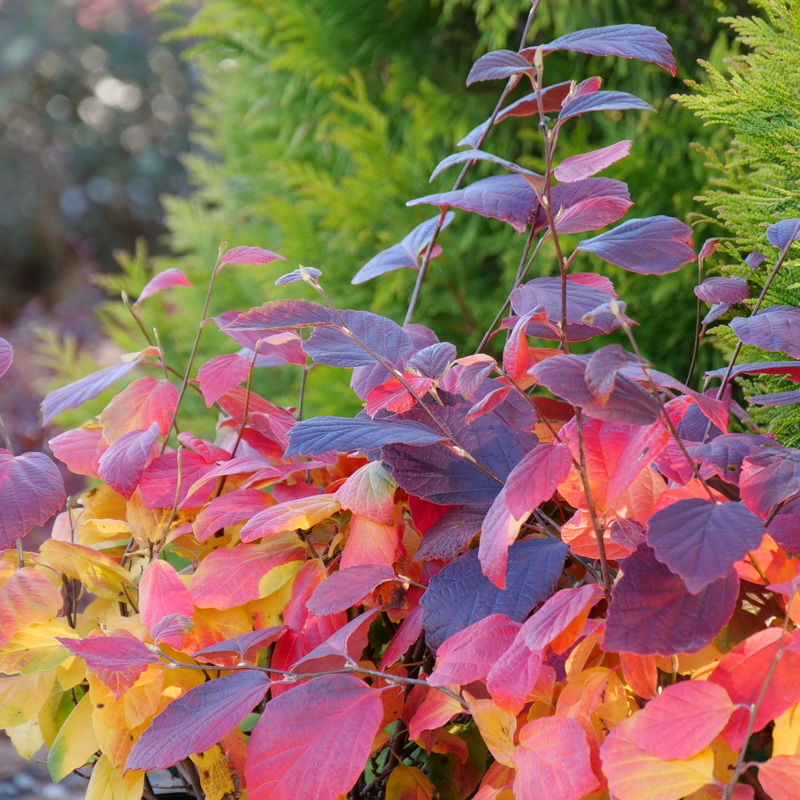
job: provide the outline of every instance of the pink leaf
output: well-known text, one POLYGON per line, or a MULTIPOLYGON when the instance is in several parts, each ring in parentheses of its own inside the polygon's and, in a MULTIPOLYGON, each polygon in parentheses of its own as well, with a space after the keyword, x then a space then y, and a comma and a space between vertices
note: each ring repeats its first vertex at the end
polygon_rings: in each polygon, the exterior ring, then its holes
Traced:
POLYGON ((276 260, 286 261, 285 257, 275 253, 258 247, 239 246, 227 251, 222 258, 222 264, 238 264, 255 265, 268 264, 276 260))
POLYGON ((292 671, 296 673, 310 673, 340 669, 351 663, 358 663, 364 650, 368 644, 368 630, 381 609, 374 608, 356 617, 343 627, 337 630, 321 644, 297 661, 292 667, 292 671))
POLYGON ((250 371, 250 362, 245 358, 236 354, 229 354, 213 358, 204 364, 198 372, 198 381, 207 407, 211 407, 219 398, 247 379, 250 371))
MULTIPOLYGON (((602 588, 597 585, 587 585, 579 588, 563 589, 550 598, 524 625, 522 634, 528 647, 533 651, 543 651, 572 626, 575 621, 581 619, 586 620, 590 608, 603 598, 602 588)), ((580 632, 576 630, 571 642, 564 643, 569 647, 580 632)), ((566 648, 558 648, 555 652, 563 652, 566 648)))
POLYGON ((723 729, 736 708, 724 688, 709 681, 687 681, 666 687, 640 711, 634 714, 630 731, 633 739, 647 754, 663 760, 691 758, 711 743, 723 729))
POLYGON ((371 462, 360 468, 348 478, 336 492, 335 497, 342 507, 354 513, 385 525, 394 524, 394 497, 396 485, 390 474, 386 471, 381 462, 371 462))
POLYGON ((193 524, 195 537, 202 542, 206 541, 216 532, 230 525, 234 525, 247 520, 274 503, 271 497, 263 491, 252 489, 245 489, 228 493, 212 499, 210 504, 201 510, 193 524))
POLYGON ((165 379, 160 380, 150 377, 146 377, 133 382, 119 394, 115 396, 101 414, 99 420, 103 427, 103 437, 110 445, 122 435, 133 430, 145 430, 155 421, 161 435, 166 435, 178 398, 178 392, 171 382, 165 379))
POLYGON ((254 663, 259 650, 264 649, 277 640, 288 628, 284 625, 280 625, 245 633, 230 639, 222 641, 192 653, 193 658, 223 665, 231 659, 236 659, 237 663, 254 663))
POLYGON ((520 745, 512 758, 516 773, 514 780, 514 796, 520 800, 579 800, 599 787, 592 771, 589 746, 584 731, 576 720, 564 717, 543 717, 528 723, 519 732, 520 745))
POLYGON ((570 183, 587 178, 597 173, 628 155, 632 144, 631 140, 625 140, 604 148, 594 151, 566 158, 554 169, 553 174, 559 182, 570 183))
POLYGON ((380 691, 369 687, 353 675, 333 675, 315 678, 295 687, 269 702, 250 738, 245 773, 249 800, 297 800, 302 797, 317 800, 333 800, 350 790, 363 770, 383 717, 383 705, 380 698, 380 691))
POLYGON ((144 300, 172 287, 181 286, 193 288, 193 286, 184 273, 184 272, 177 268, 169 268, 154 276, 144 287, 135 303, 137 308, 144 300))
POLYGON ((172 565, 162 560, 154 560, 145 567, 139 585, 139 608, 142 622, 151 634, 155 625, 167 616, 177 614, 191 618, 195 611, 191 596, 172 565))
POLYGON ((70 471, 76 474, 99 479, 96 469, 96 463, 98 450, 101 446, 103 433, 100 427, 80 428, 67 431, 48 441, 48 446, 56 458, 66 464, 70 471))
POLYGON ((308 610, 318 616, 343 611, 358 604, 378 586, 386 581, 398 581, 391 566, 383 565, 362 565, 339 571, 327 577, 317 588, 307 603, 308 610))
POLYGON ((190 755, 208 750, 241 721, 257 706, 270 686, 270 681, 262 672, 246 671, 225 675, 192 688, 183 696, 173 701, 153 721, 133 747, 126 762, 126 770, 165 769, 178 763, 190 755))
POLYGON ((0 376, 6 373, 12 364, 13 356, 13 350, 10 344, 4 339, 0 338, 0 376))
POLYGON ((75 408, 96 397, 135 368, 139 362, 137 360, 104 368, 68 385, 49 393, 41 403, 44 424, 48 424, 54 417, 64 411, 75 408))
POLYGON ((379 669, 384 670, 398 661, 418 639, 422 630, 422 607, 417 604, 408 614, 387 646, 381 659, 379 669))
POLYGON ((128 432, 115 441, 100 458, 98 472, 101 478, 127 499, 130 499, 152 457, 159 432, 158 422, 153 422, 148 430, 136 430, 128 432))
POLYGON ((0 450, 0 549, 5 550, 13 547, 16 541, 27 534, 34 526, 41 525, 61 508, 66 498, 65 489, 61 475, 53 460, 41 453, 33 452, 14 457, 5 450, 0 450))
MULTIPOLYGON (((192 487, 203 479, 213 468, 201 455, 188 451, 182 451, 179 456, 177 452, 168 452, 155 458, 146 468, 139 483, 139 487, 146 505, 148 509, 171 508, 175 504, 176 496, 180 508, 188 496, 192 487), (175 492, 178 487, 178 466, 180 462, 180 492, 175 492)), ((208 501, 215 488, 213 484, 206 483, 201 491, 195 492, 191 498, 192 507, 199 507, 208 501)))

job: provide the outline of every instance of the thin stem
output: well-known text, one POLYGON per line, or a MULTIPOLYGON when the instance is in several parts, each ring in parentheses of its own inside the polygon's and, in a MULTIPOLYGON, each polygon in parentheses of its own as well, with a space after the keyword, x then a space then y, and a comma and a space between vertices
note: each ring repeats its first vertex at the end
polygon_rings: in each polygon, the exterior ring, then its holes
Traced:
MULTIPOLYGON (((692 358, 685 383, 688 386, 694 371, 698 354, 701 335, 701 300, 698 295, 696 306, 696 326, 692 358)), ((702 260, 698 259, 698 288, 702 282, 702 269, 703 265, 702 260)))
POLYGON ((797 593, 793 592, 789 600, 781 634, 775 654, 757 700, 750 708, 750 715, 743 745, 740 750, 736 766, 730 782, 725 789, 722 796, 722 800, 731 800, 732 795, 739 778, 745 767, 744 761, 749 740, 752 734, 756 716, 765 696, 769 684, 778 662, 783 653, 783 645, 787 634, 789 619, 789 610, 797 593))
POLYGON ((164 375, 165 380, 169 380, 169 375, 167 365, 165 361, 165 357, 157 329, 154 326, 153 333, 157 348, 158 348, 161 365, 163 369, 164 375))
MULTIPOLYGON (((249 406, 252 390, 252 380, 254 369, 262 340, 258 340, 255 345, 247 379, 242 420, 238 430, 237 437, 231 453, 231 459, 235 458, 238 447, 242 439, 249 415, 249 406)), ((219 492, 224 484, 224 479, 218 490, 217 497, 219 492)))
POLYGON ((160 453, 164 453, 171 433, 176 423, 179 410, 189 382, 194 359, 196 354, 204 325, 216 277, 219 271, 225 246, 220 247, 217 260, 211 276, 195 338, 190 354, 188 362, 174 410, 162 445, 160 453))
POLYGON ((299 394, 298 404, 295 416, 297 421, 301 421, 303 416, 304 403, 304 399, 309 369, 305 366, 303 366, 302 371, 299 394))
POLYGON ((151 551, 151 562, 154 556, 158 559, 171 526, 177 515, 180 499, 182 480, 182 455, 183 447, 181 444, 176 451, 177 461, 177 475, 175 497, 171 513, 164 528, 157 547, 151 551))
MULTIPOLYGON (((420 295, 422 284, 425 279, 437 238, 445 219, 447 209, 443 209, 435 227, 419 270, 415 284, 404 321, 404 325, 410 324, 420 295)), ((516 84, 516 75, 511 75, 491 115, 474 148, 480 150, 500 111, 508 94, 516 84)), ((527 37, 532 23, 539 5, 540 0, 533 0, 531 9, 527 18, 521 39, 519 50, 524 49, 527 37)), ((476 161, 469 161, 464 166, 453 186, 453 191, 457 190, 476 161)))
POLYGON ((131 315, 133 319, 139 328, 148 344, 148 345, 152 346, 153 342, 143 325, 136 309, 132 305, 126 292, 123 290, 121 293, 121 299, 124 305, 131 315))

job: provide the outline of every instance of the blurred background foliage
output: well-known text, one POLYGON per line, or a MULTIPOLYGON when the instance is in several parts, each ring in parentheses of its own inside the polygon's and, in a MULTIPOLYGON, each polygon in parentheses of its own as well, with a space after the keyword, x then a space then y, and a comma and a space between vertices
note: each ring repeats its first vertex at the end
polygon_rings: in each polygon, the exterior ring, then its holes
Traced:
MULTIPOLYGON (((50 50, 72 69, 49 93, 67 98, 72 125, 62 162, 93 167, 82 171, 75 166, 50 208, 64 231, 78 230, 91 245, 96 272, 111 270, 107 253, 120 246, 133 252, 133 227, 148 246, 121 260, 124 271, 93 277, 108 293, 137 295, 151 272, 178 265, 197 287, 150 300, 142 318, 148 330, 156 322, 171 363, 183 369, 219 243, 259 245, 285 254, 290 269, 299 263, 320 268, 331 298, 341 307, 365 308, 402 320, 416 273, 404 269, 355 288, 348 281, 373 254, 395 243, 436 209, 404 206, 407 200, 452 186, 453 170, 427 186, 431 170, 471 129, 488 117, 503 87, 499 81, 464 87, 473 60, 491 48, 517 48, 529 0, 207 0, 197 5, 171 0, 159 3, 156 19, 139 18, 135 2, 102 0, 76 5, 52 0, 5 0, 0 13, 17 12, 18 31, 66 8, 76 18, 88 7, 103 21, 91 30, 71 20, 68 25, 84 43, 50 43, 26 62, 34 68, 50 50), (98 68, 114 79, 120 101, 106 102, 88 76, 98 68), (192 73, 196 76, 190 149, 186 149, 184 110, 192 73), (150 52, 170 63, 168 75, 182 78, 181 90, 169 89, 150 52), (123 9, 130 22, 124 34, 109 30, 108 15, 123 9), (154 206, 136 202, 163 193, 164 235, 154 206), (174 128, 166 132, 167 100, 160 112, 156 97, 173 97, 174 128), (118 106, 134 87, 142 99, 136 110, 118 106), (159 26, 172 30, 162 45, 145 36, 159 26), (112 214, 135 221, 136 226, 114 226, 112 214), (125 64, 137 36, 141 50, 125 64), (120 208, 97 198, 119 197, 120 208), (184 45, 188 61, 173 61, 184 45), (173 154, 180 151, 186 179, 173 154), (88 209, 80 221, 74 209, 88 209)), ((722 151, 728 144, 725 127, 702 128, 702 122, 669 98, 687 79, 706 80, 696 60, 704 57, 719 69, 736 48, 731 31, 717 21, 723 14, 752 12, 737 0, 563 0, 543 1, 527 42, 534 45, 575 29, 624 22, 654 25, 668 35, 678 62, 678 77, 643 63, 558 52, 546 60, 546 84, 600 74, 605 88, 634 92, 660 112, 592 115, 573 121, 560 142, 561 157, 630 137, 635 142, 630 156, 603 174, 629 182, 635 204, 629 216, 672 215, 683 219, 700 208, 693 199, 705 184, 704 157, 691 150, 692 141, 722 151)), ((414 321, 427 324, 465 353, 475 346, 509 290, 525 240, 503 223, 461 212, 439 239, 445 251, 432 265, 414 321)), ((587 255, 575 268, 607 272, 628 304, 628 313, 644 324, 636 333, 645 354, 665 369, 683 375, 691 355, 696 274, 688 264, 680 273, 662 278, 628 275, 587 255)), ((216 288, 211 310, 244 309, 292 292, 272 286, 284 266, 228 269, 216 288)), ((532 119, 509 119, 491 132, 484 149, 541 170, 540 145, 532 119)), ((339 373, 319 368, 309 379, 309 412, 345 413, 359 407, 339 373)), ((58 384, 98 367, 96 351, 82 358, 74 340, 52 334, 40 349, 58 384)), ((24 109, 50 138, 63 126, 33 84, 47 82, 39 70, 28 90, 2 108, 24 109)), ((141 338, 120 302, 110 301, 101 310, 105 330, 123 351, 140 349, 141 338)), ((256 387, 287 405, 295 403, 298 375, 288 369, 263 371, 256 387)), ((211 326, 204 332, 199 361, 234 345, 211 326)), ((64 281, 69 259, 47 256, 42 274, 64 281)), ((545 246, 531 274, 553 272, 553 254, 545 246)), ((2 170, 18 169, 17 158, 5 143, 2 170)), ((35 218, 19 221, 32 242, 38 242, 35 218)), ((706 222, 695 231, 697 241, 718 232, 706 222)), ((715 357, 711 348, 702 349, 700 369, 715 357)), ((4 110, 4 142, 14 136, 4 110)), ((81 422, 88 413, 83 409, 65 423, 81 422)), ((471 180, 493 172, 480 165, 471 180)))

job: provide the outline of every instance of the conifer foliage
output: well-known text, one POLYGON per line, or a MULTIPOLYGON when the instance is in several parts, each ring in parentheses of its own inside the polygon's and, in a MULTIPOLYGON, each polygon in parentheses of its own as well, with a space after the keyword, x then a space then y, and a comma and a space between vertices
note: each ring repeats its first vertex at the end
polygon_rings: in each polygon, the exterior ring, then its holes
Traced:
MULTIPOLYGON (((158 797, 152 771, 171 768, 191 797, 263 800, 420 799, 540 800, 793 798, 799 767, 800 651, 796 504, 800 489, 800 452, 753 433, 736 432, 727 385, 737 366, 735 354, 716 391, 698 393, 641 358, 624 303, 607 277, 570 269, 578 251, 625 270, 661 276, 696 260, 689 227, 663 215, 617 223, 628 206, 625 187, 594 174, 627 153, 627 145, 563 160, 558 153, 558 133, 580 114, 642 109, 642 102, 588 77, 547 93, 546 74, 552 61, 587 52, 675 67, 666 37, 651 27, 625 25, 582 30, 536 47, 491 52, 474 63, 468 80, 529 81, 547 169, 537 174, 482 148, 495 116, 466 150, 444 158, 436 171, 460 166, 453 190, 430 201, 439 214, 381 263, 418 272, 405 323, 337 306, 320 270, 298 266, 277 284, 303 283, 312 299, 283 299, 209 319, 209 297, 233 270, 257 269, 284 257, 258 246, 219 247, 188 365, 177 371, 156 343, 52 394, 43 403, 47 419, 96 397, 130 372, 139 376, 95 419, 52 440, 52 451, 72 470, 99 482, 67 509, 56 466, 47 459, 0 453, 0 524, 7 548, 0 566, 0 721, 20 750, 30 754, 46 743, 53 779, 89 765, 89 799, 158 797), (508 302, 486 332, 505 341, 499 361, 481 352, 464 355, 412 319, 439 233, 471 189, 470 212, 525 220, 526 242, 508 302), (352 371, 352 388, 366 406, 356 417, 303 417, 301 408, 284 408, 253 391, 253 371, 271 367, 275 358, 305 373, 319 365, 352 371), (219 416, 214 443, 193 434, 178 417, 188 391, 197 391, 219 416), (203 330, 214 325, 242 346, 241 355, 193 364, 203 330), (558 278, 527 276, 545 239, 559 255, 558 278), (58 512, 52 537, 33 553, 21 548, 26 531, 58 512), (629 337, 630 350, 611 344, 579 355, 571 346, 614 330, 629 337), (463 182, 478 159, 497 165, 498 177, 487 190, 463 182), (589 234, 570 252, 560 237, 564 230, 589 234), (552 347, 532 347, 528 337, 550 340, 552 347), (392 259, 418 257, 414 267, 392 259)), ((772 273, 779 273, 798 237, 800 219, 767 228, 772 273)), ((763 325, 758 307, 733 329, 790 349, 792 324, 763 325)), ((189 289, 183 275, 160 274, 138 300, 189 289)), ((740 366, 800 376, 799 361, 740 366)))

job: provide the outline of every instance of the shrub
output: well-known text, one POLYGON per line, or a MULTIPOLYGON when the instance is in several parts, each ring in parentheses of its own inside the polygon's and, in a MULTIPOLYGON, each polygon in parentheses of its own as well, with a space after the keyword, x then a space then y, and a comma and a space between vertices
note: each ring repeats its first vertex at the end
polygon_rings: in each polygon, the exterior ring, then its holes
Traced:
MULTIPOLYGON (((440 212, 369 264, 372 273, 419 266, 405 326, 370 312, 341 310, 330 300, 321 271, 301 266, 279 278, 278 285, 301 284, 315 297, 278 300, 212 320, 244 350, 207 360, 190 381, 212 291, 239 265, 267 265, 283 257, 256 246, 220 247, 187 366, 177 372, 154 339, 143 349, 44 398, 44 421, 80 406, 137 369, 153 368, 117 395, 97 418, 50 441, 53 451, 72 471, 100 482, 57 517, 52 538, 31 554, 21 550, 21 536, 61 508, 65 497, 55 465, 44 456, 0 454, 0 508, 5 555, 0 563, 0 671, 0 718, 23 753, 47 743, 53 778, 91 763, 88 797, 154 797, 150 771, 171 768, 195 797, 304 798, 520 798, 527 800, 737 798, 797 796, 800 640, 796 631, 798 452, 731 422, 730 377, 744 371, 778 371, 800 380, 799 362, 739 365, 734 354, 717 390, 698 393, 642 360, 624 303, 604 275, 570 271, 577 252, 636 273, 664 275, 696 260, 688 227, 664 215, 627 221, 564 250, 564 235, 596 231, 618 221, 630 205, 626 185, 593 175, 627 154, 630 142, 558 159, 559 131, 581 114, 644 107, 635 95, 600 90, 597 78, 545 86, 546 68, 565 51, 633 58, 674 69, 667 38, 651 27, 624 25, 578 31, 537 47, 489 52, 473 65, 469 80, 531 81, 530 115, 539 121, 545 170, 539 174, 478 148, 447 157, 436 169, 462 168, 452 193, 429 200, 440 212), (480 352, 465 356, 410 319, 450 206, 498 217, 528 232, 513 290, 488 332, 505 339, 500 360, 480 352), (295 410, 275 405, 253 390, 254 370, 280 361, 300 370, 352 369, 352 388, 365 405, 357 417, 303 417, 303 392, 295 410), (189 390, 218 412, 216 443, 195 436, 177 417, 189 390), (543 241, 554 244, 560 275, 526 278, 543 241), (572 345, 616 330, 628 337, 631 351, 614 344, 578 355, 572 345), (478 159, 508 172, 458 187, 478 159)), ((757 345, 781 344, 794 328, 756 305, 737 327, 757 345)), ((800 232, 800 219, 768 227, 772 275, 778 274, 800 232)), ((189 283, 182 272, 161 272, 128 308, 134 319, 154 294, 189 283)), ((702 284, 703 296, 719 302, 745 293, 740 281, 714 278, 702 284)), ((0 349, 0 369, 11 361, 8 347, 0 349)))

